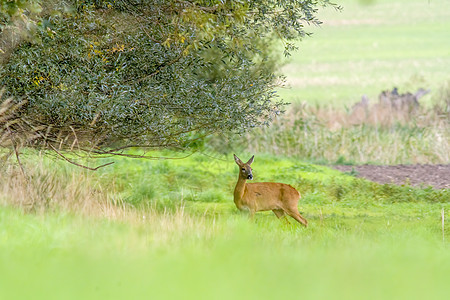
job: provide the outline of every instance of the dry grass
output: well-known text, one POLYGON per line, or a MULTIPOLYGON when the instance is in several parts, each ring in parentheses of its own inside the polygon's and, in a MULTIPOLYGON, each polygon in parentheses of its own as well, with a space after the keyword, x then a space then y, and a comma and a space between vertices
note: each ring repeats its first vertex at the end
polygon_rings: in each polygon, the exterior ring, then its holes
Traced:
POLYGON ((17 208, 27 213, 48 215, 54 213, 59 213, 110 220, 139 227, 151 226, 153 233, 150 237, 153 245, 165 245, 179 241, 189 233, 196 232, 198 237, 206 238, 215 235, 219 229, 216 225, 216 214, 188 212, 183 203, 174 206, 169 209, 157 207, 156 203, 148 202, 146 206, 135 207, 123 201, 123 197, 118 190, 114 181, 108 183, 103 179, 101 174, 81 168, 75 167, 61 160, 49 160, 48 157, 32 154, 28 160, 26 156, 22 160, 25 176, 18 164, 11 159, 6 164, 0 165, 0 206, 9 206, 17 208))
POLYGON ((54 167, 42 157, 38 157, 30 161, 25 160, 23 163, 25 172, 22 171, 20 166, 10 160, 1 166, 0 177, 0 194, 1 196, 0 201, 6 204, 22 208, 27 211, 38 212, 61 210, 71 212, 77 212, 88 215, 99 215, 110 217, 126 213, 127 207, 121 203, 117 203, 113 197, 114 187, 114 182, 106 191, 101 185, 97 184, 93 173, 82 169, 68 169, 63 167, 58 169, 58 163, 54 163, 54 167))
POLYGON ((333 130, 345 129, 357 126, 370 126, 375 128, 388 129, 394 128, 400 126, 411 128, 433 128, 448 129, 450 118, 450 101, 445 109, 443 106, 436 105, 432 109, 420 108, 410 110, 406 109, 396 109, 391 106, 388 106, 377 103, 371 106, 365 106, 358 103, 347 111, 329 107, 309 107, 305 104, 298 107, 294 107, 287 118, 299 118, 304 119, 313 116, 328 129, 333 130))
POLYGON ((271 127, 255 130, 236 142, 245 146, 245 150, 251 153, 265 153, 295 157, 315 161, 365 163, 394 164, 416 163, 431 164, 441 163, 445 164, 450 162, 450 89, 444 89, 440 96, 441 102, 429 108, 421 107, 410 109, 397 109, 377 103, 373 105, 356 105, 351 109, 346 110, 330 107, 310 106, 306 104, 299 104, 292 106, 286 114, 275 121, 271 127))

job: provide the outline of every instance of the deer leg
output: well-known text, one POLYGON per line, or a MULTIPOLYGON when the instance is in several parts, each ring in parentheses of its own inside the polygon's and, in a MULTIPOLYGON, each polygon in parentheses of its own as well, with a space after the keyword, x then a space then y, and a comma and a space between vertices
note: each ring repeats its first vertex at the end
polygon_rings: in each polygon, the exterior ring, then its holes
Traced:
POLYGON ((243 212, 244 210, 247 214, 250 220, 251 218, 252 220, 254 219, 255 211, 256 210, 249 208, 251 207, 245 206, 244 206, 242 210, 243 212))
POLYGON ((285 212, 283 210, 279 209, 276 209, 272 210, 277 217, 278 218, 280 219, 281 218, 285 216, 285 212))
POLYGON ((272 210, 277 217, 279 219, 283 218, 286 223, 286 224, 290 224, 289 220, 286 217, 286 213, 281 209, 276 209, 272 210))
POLYGON ((305 218, 303 218, 297 210, 288 210, 286 213, 300 223, 306 227, 307 227, 308 222, 307 221, 305 218))

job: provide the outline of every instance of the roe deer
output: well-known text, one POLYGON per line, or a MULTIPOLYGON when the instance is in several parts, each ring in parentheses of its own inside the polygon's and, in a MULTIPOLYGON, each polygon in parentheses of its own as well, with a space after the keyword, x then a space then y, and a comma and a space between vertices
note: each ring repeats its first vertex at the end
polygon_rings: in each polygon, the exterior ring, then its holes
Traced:
POLYGON ((234 202, 238 209, 242 211, 248 211, 252 217, 255 212, 272 210, 278 218, 281 218, 287 214, 306 227, 307 227, 307 220, 301 216, 298 210, 298 202, 301 196, 297 190, 288 184, 270 182, 252 183, 246 183, 247 179, 252 180, 253 178, 251 165, 254 159, 253 155, 248 162, 244 163, 234 154, 235 163, 239 166, 239 177, 234 192, 234 202))

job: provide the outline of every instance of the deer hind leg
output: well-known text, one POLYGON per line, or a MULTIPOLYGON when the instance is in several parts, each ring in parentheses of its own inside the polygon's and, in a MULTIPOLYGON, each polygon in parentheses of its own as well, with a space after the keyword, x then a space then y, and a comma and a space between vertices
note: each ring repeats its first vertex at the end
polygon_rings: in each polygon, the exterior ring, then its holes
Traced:
POLYGON ((308 221, 303 217, 301 215, 298 211, 299 210, 294 209, 290 209, 286 211, 286 213, 300 223, 306 227, 307 227, 308 221))
POLYGON ((276 209, 272 210, 277 217, 278 218, 280 219, 285 216, 285 212, 281 209, 276 209))
POLYGON ((289 220, 286 217, 286 213, 281 209, 276 209, 272 210, 277 217, 278 219, 282 219, 287 223, 285 224, 290 224, 289 220))

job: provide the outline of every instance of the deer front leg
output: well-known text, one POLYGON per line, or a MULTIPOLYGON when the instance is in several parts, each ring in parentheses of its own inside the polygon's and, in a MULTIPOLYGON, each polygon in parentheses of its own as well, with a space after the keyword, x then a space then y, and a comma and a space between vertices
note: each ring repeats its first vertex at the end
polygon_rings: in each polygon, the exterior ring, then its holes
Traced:
POLYGON ((250 217, 248 218, 253 219, 255 214, 255 210, 251 208, 250 207, 245 205, 242 205, 238 207, 240 211, 245 213, 250 217))

